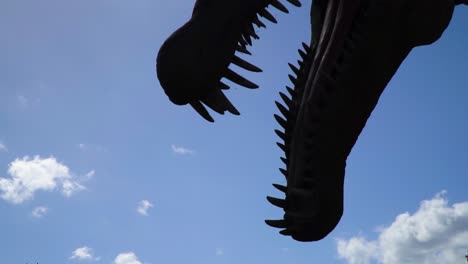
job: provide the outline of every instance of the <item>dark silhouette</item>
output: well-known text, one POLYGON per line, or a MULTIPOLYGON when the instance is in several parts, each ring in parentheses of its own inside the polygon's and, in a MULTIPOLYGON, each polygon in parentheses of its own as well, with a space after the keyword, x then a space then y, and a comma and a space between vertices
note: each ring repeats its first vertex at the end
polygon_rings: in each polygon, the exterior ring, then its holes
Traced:
MULTIPOLYGON (((273 185, 285 193, 286 199, 266 198, 274 205, 283 209, 285 213, 282 220, 266 220, 267 225, 283 229, 279 232, 300 241, 316 241, 325 237, 336 227, 343 213, 343 188, 346 160, 351 150, 385 87, 411 50, 417 46, 428 45, 438 40, 450 22, 455 5, 468 4, 467 0, 314 0, 311 9, 312 38, 309 45, 303 44, 299 52, 301 58, 298 67, 290 64, 294 75, 289 75, 294 87, 286 87, 288 95, 280 93, 283 103, 275 102, 283 116, 273 115, 283 129, 275 131, 284 142, 277 145, 285 152, 284 162, 287 169, 280 169, 287 179, 287 186, 273 185)), ((262 70, 236 56, 235 51, 250 54, 247 48, 257 36, 253 26, 265 27, 259 16, 276 24, 276 20, 265 8, 269 5, 287 13, 287 8, 277 0, 197 0, 190 20, 167 39, 160 49, 157 59, 157 74, 161 85, 171 101, 180 105, 189 104, 206 120, 214 122, 204 105, 221 114, 227 111, 236 115, 240 114, 221 91, 230 87, 220 81, 223 77, 248 88, 259 87, 228 68, 230 62, 247 70, 257 72, 262 70)), ((293 5, 300 6, 299 0, 287 0, 293 5)))

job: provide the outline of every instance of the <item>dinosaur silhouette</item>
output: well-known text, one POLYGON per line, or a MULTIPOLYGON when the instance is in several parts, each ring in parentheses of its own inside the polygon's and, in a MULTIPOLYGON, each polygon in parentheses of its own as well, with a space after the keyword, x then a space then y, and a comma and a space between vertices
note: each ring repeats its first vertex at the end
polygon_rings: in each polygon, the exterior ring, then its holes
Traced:
MULTIPOLYGON (((299 68, 290 64, 294 75, 288 75, 295 87, 286 87, 289 95, 280 93, 283 103, 275 102, 283 116, 274 115, 283 130, 275 131, 284 142, 277 145, 285 152, 284 162, 287 169, 280 169, 287 179, 287 186, 272 184, 285 194, 285 199, 266 197, 272 204, 285 210, 282 220, 265 220, 268 225, 282 229, 280 233, 299 241, 316 241, 325 237, 336 227, 343 213, 343 189, 346 160, 386 86, 403 61, 414 47, 431 44, 440 38, 450 21, 456 5, 468 4, 468 0, 313 0, 311 10, 311 24, 312 36, 309 45, 303 43, 300 53, 299 68)), ((197 0, 190 20, 170 36, 161 47, 157 59, 157 75, 163 89, 173 103, 180 105, 189 104, 204 118, 210 122, 214 121, 204 105, 221 114, 227 111, 236 115, 240 114, 222 92, 230 87, 220 81, 224 77, 246 88, 259 88, 256 84, 229 69, 231 63, 253 72, 261 72, 259 68, 236 56, 236 52, 250 54, 246 47, 252 44, 252 38, 258 39, 253 26, 266 27, 260 18, 276 23, 276 19, 265 9, 270 5, 286 13, 288 9, 277 0, 197 0)), ((286 0, 298 8, 302 4, 297 0, 286 0)))

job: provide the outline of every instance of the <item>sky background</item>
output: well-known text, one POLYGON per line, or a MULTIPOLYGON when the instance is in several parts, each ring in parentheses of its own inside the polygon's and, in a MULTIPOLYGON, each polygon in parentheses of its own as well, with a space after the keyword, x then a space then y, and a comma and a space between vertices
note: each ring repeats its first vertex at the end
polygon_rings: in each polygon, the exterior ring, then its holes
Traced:
POLYGON ((235 86, 226 93, 242 115, 238 116, 213 114, 216 123, 208 123, 189 107, 174 106, 166 97, 155 76, 155 57, 163 41, 191 16, 193 0, 84 0, 78 1, 60 0, 2 0, 0 8, 0 263, 104 263, 108 264, 175 263, 233 264, 238 263, 346 263, 350 264, 443 263, 465 263, 464 255, 468 249, 468 87, 468 7, 458 7, 444 36, 433 45, 414 49, 386 89, 348 160, 345 185, 345 213, 338 227, 324 240, 314 243, 298 243, 264 224, 263 219, 279 219, 283 214, 265 200, 266 195, 281 196, 270 184, 285 182, 279 172, 281 151, 276 147, 275 99, 288 83, 288 63, 298 60, 297 48, 310 38, 309 17, 310 0, 299 9, 288 4, 289 16, 272 9, 280 23, 257 31, 261 39, 255 42, 248 60, 264 70, 261 74, 241 73, 261 86, 254 91, 235 86))

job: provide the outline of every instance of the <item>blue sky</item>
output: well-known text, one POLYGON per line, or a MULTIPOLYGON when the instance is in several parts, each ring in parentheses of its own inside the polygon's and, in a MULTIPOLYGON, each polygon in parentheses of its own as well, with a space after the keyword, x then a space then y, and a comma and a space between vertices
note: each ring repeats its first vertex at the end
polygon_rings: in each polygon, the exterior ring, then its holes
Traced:
POLYGON ((186 0, 126 1, 107 0, 57 1, 6 0, 0 3, 0 136, 0 263, 113 263, 117 264, 160 263, 351 263, 464 263, 463 255, 468 248, 468 123, 467 88, 468 7, 458 7, 450 25, 440 40, 433 45, 414 50, 403 64, 387 88, 348 160, 345 190, 345 213, 338 227, 324 240, 314 243, 299 243, 281 235, 264 224, 263 220, 281 217, 281 212, 266 202, 265 195, 280 196, 270 184, 284 182, 279 172, 281 151, 276 147, 275 99, 288 83, 288 62, 296 62, 300 43, 309 39, 309 0, 300 10, 289 5, 289 16, 273 11, 280 23, 257 31, 261 39, 255 42, 248 60, 264 70, 261 74, 243 74, 261 86, 254 91, 234 86, 227 94, 242 116, 212 114, 217 122, 211 124, 203 120, 191 108, 172 105, 160 87, 155 75, 155 57, 162 42, 190 17, 193 1, 186 0))

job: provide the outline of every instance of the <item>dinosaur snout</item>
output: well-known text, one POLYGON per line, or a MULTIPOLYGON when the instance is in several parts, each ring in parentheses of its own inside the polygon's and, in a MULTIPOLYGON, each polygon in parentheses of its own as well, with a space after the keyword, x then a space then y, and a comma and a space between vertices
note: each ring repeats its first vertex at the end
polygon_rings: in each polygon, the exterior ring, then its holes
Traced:
POLYGON ((210 75, 205 70, 204 63, 203 49, 200 42, 190 29, 191 25, 187 23, 168 38, 161 47, 157 57, 156 66, 157 75, 161 85, 169 99, 175 104, 180 105, 184 105, 200 98, 206 93, 211 81, 210 75))

